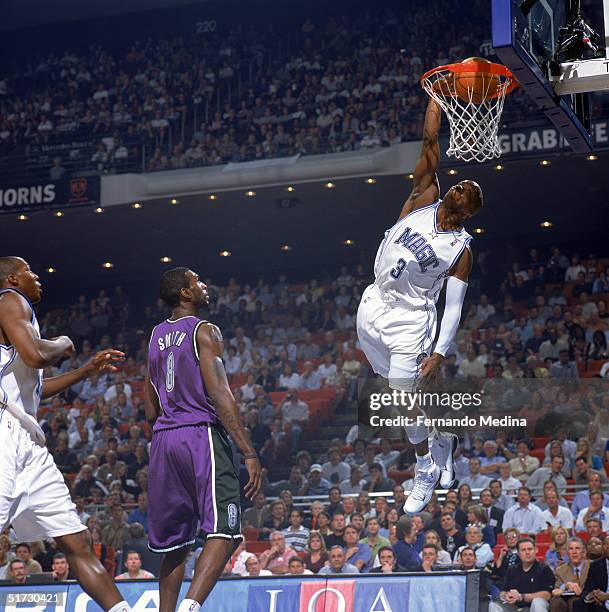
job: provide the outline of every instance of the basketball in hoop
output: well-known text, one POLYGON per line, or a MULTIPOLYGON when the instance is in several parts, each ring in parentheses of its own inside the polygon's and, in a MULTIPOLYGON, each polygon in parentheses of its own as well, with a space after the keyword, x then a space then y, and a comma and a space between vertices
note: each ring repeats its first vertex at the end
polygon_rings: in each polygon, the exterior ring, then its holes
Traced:
POLYGON ((501 151, 498 140, 498 129, 506 95, 518 85, 511 72, 505 66, 480 58, 468 58, 462 62, 438 67, 426 72, 421 79, 422 86, 431 97, 436 100, 448 117, 450 130, 450 143, 446 154, 462 160, 483 162, 501 156, 501 151))

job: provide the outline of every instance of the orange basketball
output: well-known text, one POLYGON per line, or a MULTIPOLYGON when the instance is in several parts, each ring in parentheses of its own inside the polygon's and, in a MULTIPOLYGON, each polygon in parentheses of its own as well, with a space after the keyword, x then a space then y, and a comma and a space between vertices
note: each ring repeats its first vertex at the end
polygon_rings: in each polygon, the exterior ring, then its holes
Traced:
MULTIPOLYGON (((485 100, 494 97, 500 85, 500 80, 498 76, 487 72, 469 71, 463 72, 455 72, 455 91, 458 97, 465 102, 472 102, 476 104, 480 104, 485 100)), ((462 64, 475 61, 479 64, 491 64, 491 62, 482 58, 472 57, 462 61, 462 64)))

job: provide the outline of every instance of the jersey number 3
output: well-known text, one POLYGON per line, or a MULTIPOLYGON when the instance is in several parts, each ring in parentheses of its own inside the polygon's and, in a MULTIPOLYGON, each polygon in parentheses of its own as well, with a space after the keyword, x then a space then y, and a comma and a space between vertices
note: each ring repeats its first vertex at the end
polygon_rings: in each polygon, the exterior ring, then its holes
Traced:
POLYGON ((174 355, 172 351, 168 355, 166 365, 166 391, 171 392, 174 387, 174 355))
POLYGON ((396 267, 391 269, 390 273, 393 278, 398 279, 400 277, 406 266, 406 262, 404 259, 400 258, 397 263, 396 267))

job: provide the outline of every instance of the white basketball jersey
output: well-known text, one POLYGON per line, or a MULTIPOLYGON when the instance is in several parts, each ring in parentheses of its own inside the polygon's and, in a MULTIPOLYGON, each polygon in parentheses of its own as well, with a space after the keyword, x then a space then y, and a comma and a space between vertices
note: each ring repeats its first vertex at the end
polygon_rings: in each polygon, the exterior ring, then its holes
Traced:
POLYGON ((472 238, 464 229, 444 231, 438 228, 437 215, 441 200, 437 202, 415 210, 400 220, 391 228, 385 232, 385 236, 378 250, 374 268, 376 285, 388 296, 397 300, 402 300, 415 307, 425 307, 435 304, 446 277, 472 238))
MULTIPOLYGON (((0 344, 0 403, 10 405, 36 418, 39 405, 42 386, 42 369, 28 367, 13 346, 0 344)), ((39 326, 32 306, 28 299, 21 293, 13 289, 2 289, 0 294, 12 291, 22 296, 28 303, 32 311, 32 324, 40 338, 39 326)))

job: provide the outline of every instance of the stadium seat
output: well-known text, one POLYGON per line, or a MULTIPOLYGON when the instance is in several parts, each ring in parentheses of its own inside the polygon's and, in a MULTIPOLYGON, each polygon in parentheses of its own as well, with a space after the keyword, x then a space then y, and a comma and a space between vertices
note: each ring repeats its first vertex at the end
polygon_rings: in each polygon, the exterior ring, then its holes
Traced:
POLYGON ((542 464, 545 457, 545 453, 544 448, 535 448, 530 451, 530 455, 537 458, 540 462, 542 464))
POLYGON ((246 541, 246 549, 247 551, 255 554, 259 554, 269 549, 271 545, 269 541, 246 541))
POLYGON ((250 542, 258 541, 259 539, 260 534, 260 530, 249 527, 245 527, 243 530, 243 534, 246 541, 250 542))

